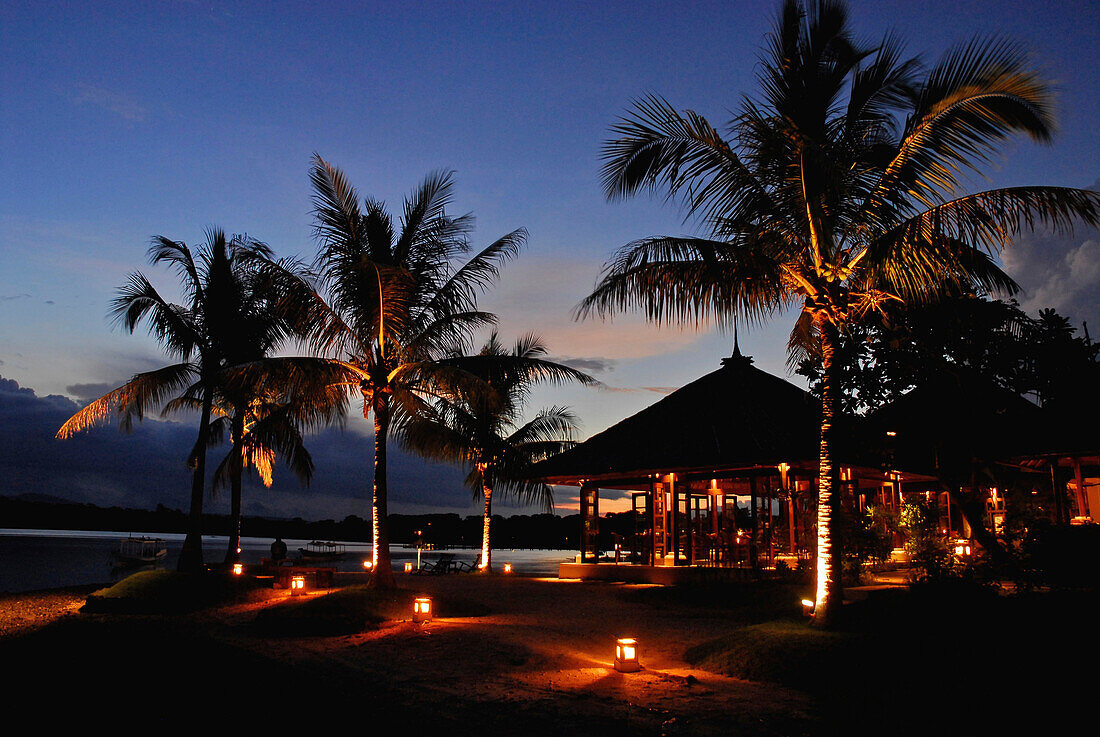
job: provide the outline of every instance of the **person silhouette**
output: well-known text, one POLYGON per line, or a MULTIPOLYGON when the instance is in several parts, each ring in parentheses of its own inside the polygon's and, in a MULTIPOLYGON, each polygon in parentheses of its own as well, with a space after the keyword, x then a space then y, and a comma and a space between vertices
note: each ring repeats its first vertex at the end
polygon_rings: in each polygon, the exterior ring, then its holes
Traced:
POLYGON ((274 561, 280 561, 286 558, 287 552, 286 542, 282 541, 281 537, 277 537, 271 546, 271 556, 274 561))

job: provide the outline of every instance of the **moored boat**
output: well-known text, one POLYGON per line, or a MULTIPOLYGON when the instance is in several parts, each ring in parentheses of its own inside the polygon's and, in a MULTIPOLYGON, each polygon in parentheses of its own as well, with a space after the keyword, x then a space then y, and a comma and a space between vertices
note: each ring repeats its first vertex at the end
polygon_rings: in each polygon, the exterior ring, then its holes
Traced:
POLYGON ((165 541, 159 538, 147 538, 143 536, 138 538, 128 537, 121 540, 118 550, 112 552, 118 565, 146 565, 155 563, 165 558, 167 554, 167 547, 165 541))
POLYGON ((339 543, 320 541, 311 541, 303 548, 298 548, 301 559, 310 560, 321 560, 334 561, 343 559, 346 553, 345 546, 339 543))

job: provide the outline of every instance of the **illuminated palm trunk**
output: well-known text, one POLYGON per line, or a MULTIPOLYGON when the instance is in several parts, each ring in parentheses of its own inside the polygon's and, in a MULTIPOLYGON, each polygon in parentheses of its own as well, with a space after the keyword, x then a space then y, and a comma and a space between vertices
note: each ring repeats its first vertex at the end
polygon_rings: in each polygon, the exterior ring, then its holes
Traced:
POLYGON ((491 506, 492 490, 488 485, 483 482, 483 493, 484 501, 483 524, 482 544, 480 569, 487 572, 492 571, 491 564, 491 543, 490 539, 491 517, 491 506))
POLYGON ((372 530, 373 574, 371 578, 371 586, 378 588, 396 588, 396 583, 392 568, 388 536, 388 511, 386 470, 387 440, 390 419, 388 402, 381 398, 374 402, 373 410, 375 438, 374 480, 372 510, 372 530))
POLYGON ((833 539, 831 526, 838 513, 840 500, 838 471, 832 457, 832 449, 838 388, 834 360, 838 334, 837 329, 828 319, 821 322, 821 339, 823 378, 817 509, 816 589, 813 625, 820 627, 829 627, 835 624, 842 602, 841 571, 839 556, 840 548, 833 539))
POLYGON ((203 568, 202 533, 202 517, 205 480, 206 451, 209 435, 209 424, 213 398, 211 389, 205 389, 200 417, 199 431, 193 453, 194 460, 188 529, 176 568, 182 572, 200 572, 203 568))
POLYGON ((232 422, 231 439, 232 445, 230 463, 231 507, 230 518, 231 528, 224 563, 229 564, 240 562, 240 547, 242 503, 243 449, 244 421, 244 410, 236 410, 232 422))

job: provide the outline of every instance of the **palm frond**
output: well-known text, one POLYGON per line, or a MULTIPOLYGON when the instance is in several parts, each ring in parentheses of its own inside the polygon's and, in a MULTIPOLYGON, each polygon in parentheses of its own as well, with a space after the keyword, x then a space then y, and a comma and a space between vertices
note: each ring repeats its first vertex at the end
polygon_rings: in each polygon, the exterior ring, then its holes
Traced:
POLYGON ((195 378, 197 372, 195 364, 187 362, 176 364, 152 371, 136 374, 124 385, 91 402, 67 420, 55 435, 60 439, 66 439, 77 433, 105 422, 113 415, 119 415, 123 429, 129 429, 131 417, 142 418, 148 409, 163 404, 168 397, 182 390, 195 378))

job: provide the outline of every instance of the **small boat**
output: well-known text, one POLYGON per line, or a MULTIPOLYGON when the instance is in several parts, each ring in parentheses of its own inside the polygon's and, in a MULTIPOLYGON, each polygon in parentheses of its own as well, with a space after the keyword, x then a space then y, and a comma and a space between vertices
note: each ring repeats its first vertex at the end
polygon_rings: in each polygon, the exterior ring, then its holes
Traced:
POLYGON ((160 561, 166 557, 168 551, 164 539, 142 537, 138 538, 128 537, 121 540, 119 550, 112 552, 118 565, 144 565, 153 564, 160 561))
POLYGON ((301 559, 316 560, 335 561, 343 559, 346 553, 345 546, 339 543, 319 541, 310 541, 305 548, 298 548, 301 559))

